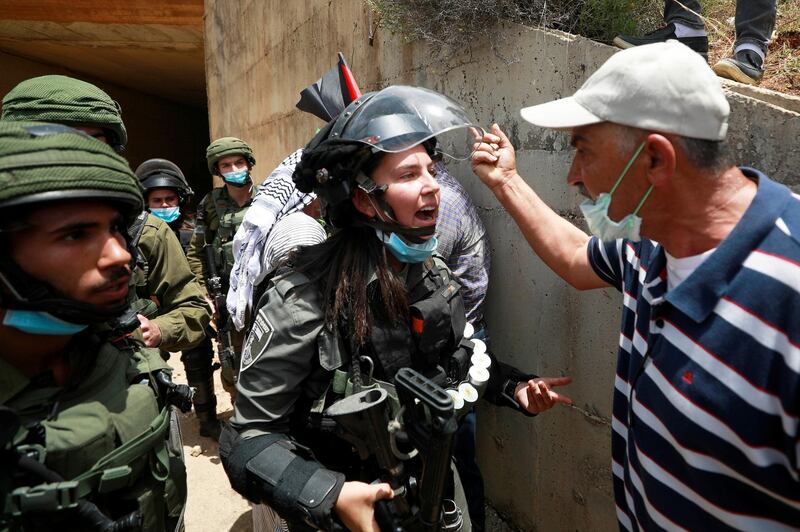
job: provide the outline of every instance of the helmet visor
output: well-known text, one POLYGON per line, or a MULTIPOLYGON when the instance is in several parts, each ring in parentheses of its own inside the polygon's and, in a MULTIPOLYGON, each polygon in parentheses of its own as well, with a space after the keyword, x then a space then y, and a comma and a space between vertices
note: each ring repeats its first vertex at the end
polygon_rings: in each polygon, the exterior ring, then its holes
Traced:
POLYGON ((390 86, 376 94, 355 109, 343 129, 340 138, 364 143, 380 151, 394 153, 406 151, 436 136, 437 151, 450 158, 461 160, 469 158, 473 150, 474 138, 468 129, 476 126, 459 104, 450 98, 429 89, 406 86, 390 86))

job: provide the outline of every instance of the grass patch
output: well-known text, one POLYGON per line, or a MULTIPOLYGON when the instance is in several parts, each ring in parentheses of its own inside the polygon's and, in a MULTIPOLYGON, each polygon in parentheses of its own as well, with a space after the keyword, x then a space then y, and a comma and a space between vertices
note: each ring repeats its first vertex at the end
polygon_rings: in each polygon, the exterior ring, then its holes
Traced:
POLYGON ((577 18, 570 31, 598 41, 609 43, 619 34, 644 34, 663 25, 663 0, 586 0, 583 4, 577 18))

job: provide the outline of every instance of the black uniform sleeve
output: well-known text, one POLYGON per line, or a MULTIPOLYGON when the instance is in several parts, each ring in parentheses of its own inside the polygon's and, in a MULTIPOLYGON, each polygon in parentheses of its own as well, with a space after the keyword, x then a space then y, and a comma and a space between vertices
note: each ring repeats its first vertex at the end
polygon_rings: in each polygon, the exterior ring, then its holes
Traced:
POLYGON ((220 455, 233 488, 253 502, 266 502, 287 520, 306 522, 317 529, 330 530, 336 529, 333 508, 346 478, 343 474, 326 469, 314 457, 310 451, 292 438, 292 420, 300 397, 318 397, 330 381, 330 374, 320 368, 318 339, 324 326, 324 315, 319 302, 319 294, 303 275, 290 272, 274 278, 262 301, 242 351, 242 359, 237 386, 238 393, 234 416, 220 439, 220 455))
POLYGON ((322 465, 306 456, 303 448, 288 439, 285 435, 276 433, 262 435, 247 439, 242 438, 234 429, 226 424, 220 439, 220 457, 233 488, 254 503, 266 502, 284 518, 302 521, 318 529, 331 530, 337 528, 334 519, 334 507, 345 480, 344 474, 325 469, 322 465))
POLYGON ((523 373, 513 366, 500 362, 490 353, 492 362, 489 381, 483 398, 496 405, 513 408, 528 417, 535 417, 536 415, 529 412, 521 407, 521 406, 509 392, 517 383, 526 381, 539 377, 534 374, 523 373))

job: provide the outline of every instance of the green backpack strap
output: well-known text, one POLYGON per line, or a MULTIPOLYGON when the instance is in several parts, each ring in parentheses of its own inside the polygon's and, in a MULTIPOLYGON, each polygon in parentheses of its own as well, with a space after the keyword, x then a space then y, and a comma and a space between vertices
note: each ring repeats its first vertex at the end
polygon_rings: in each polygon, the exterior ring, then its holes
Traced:
POLYGON ((106 493, 127 487, 133 482, 131 462, 152 452, 151 472, 157 481, 164 481, 169 473, 169 457, 166 445, 166 435, 170 426, 170 409, 165 407, 145 431, 115 449, 100 459, 89 470, 69 481, 45 483, 30 487, 21 487, 14 490, 7 498, 4 505, 4 512, 16 516, 29 512, 54 511, 77 507, 79 500, 87 498, 92 492, 106 493))
POLYGON ((126 442, 103 457, 86 472, 73 479, 79 483, 79 496, 86 496, 94 489, 101 493, 112 491, 128 485, 131 471, 130 463, 153 450, 156 459, 151 468, 155 478, 160 481, 166 480, 169 470, 169 459, 166 447, 166 435, 170 426, 170 412, 169 407, 164 407, 146 430, 139 435, 126 442))
POLYGON ((128 234, 131 247, 136 248, 138 246, 144 227, 149 215, 148 211, 144 211, 139 214, 128 228, 128 234))
POLYGON ((224 187, 219 187, 211 189, 211 201, 212 199, 214 209, 217 215, 217 219, 218 223, 222 220, 227 210, 220 205, 220 197, 222 193, 224 187))

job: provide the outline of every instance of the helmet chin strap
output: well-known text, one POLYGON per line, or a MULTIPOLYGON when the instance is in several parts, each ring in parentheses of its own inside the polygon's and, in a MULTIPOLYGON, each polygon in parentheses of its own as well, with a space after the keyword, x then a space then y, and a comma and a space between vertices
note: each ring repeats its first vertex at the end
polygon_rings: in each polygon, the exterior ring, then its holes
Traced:
POLYGON ((401 225, 394 216, 391 207, 379 197, 376 198, 381 207, 379 208, 373 201, 373 194, 367 193, 368 200, 375 210, 379 220, 374 219, 365 220, 364 224, 385 232, 395 233, 412 243, 418 244, 425 241, 424 237, 433 235, 436 229, 435 225, 414 228, 401 225))
MULTIPOLYGON (((33 277, 22 269, 9 256, 0 256, 0 306, 7 308, 45 312, 70 323, 91 325, 100 323, 109 322, 123 314, 129 306, 126 298, 113 308, 103 308, 63 296, 54 291, 50 285, 33 277)), ((126 232, 126 241, 131 252, 131 268, 135 261, 135 254, 132 250, 130 240, 126 232)))

